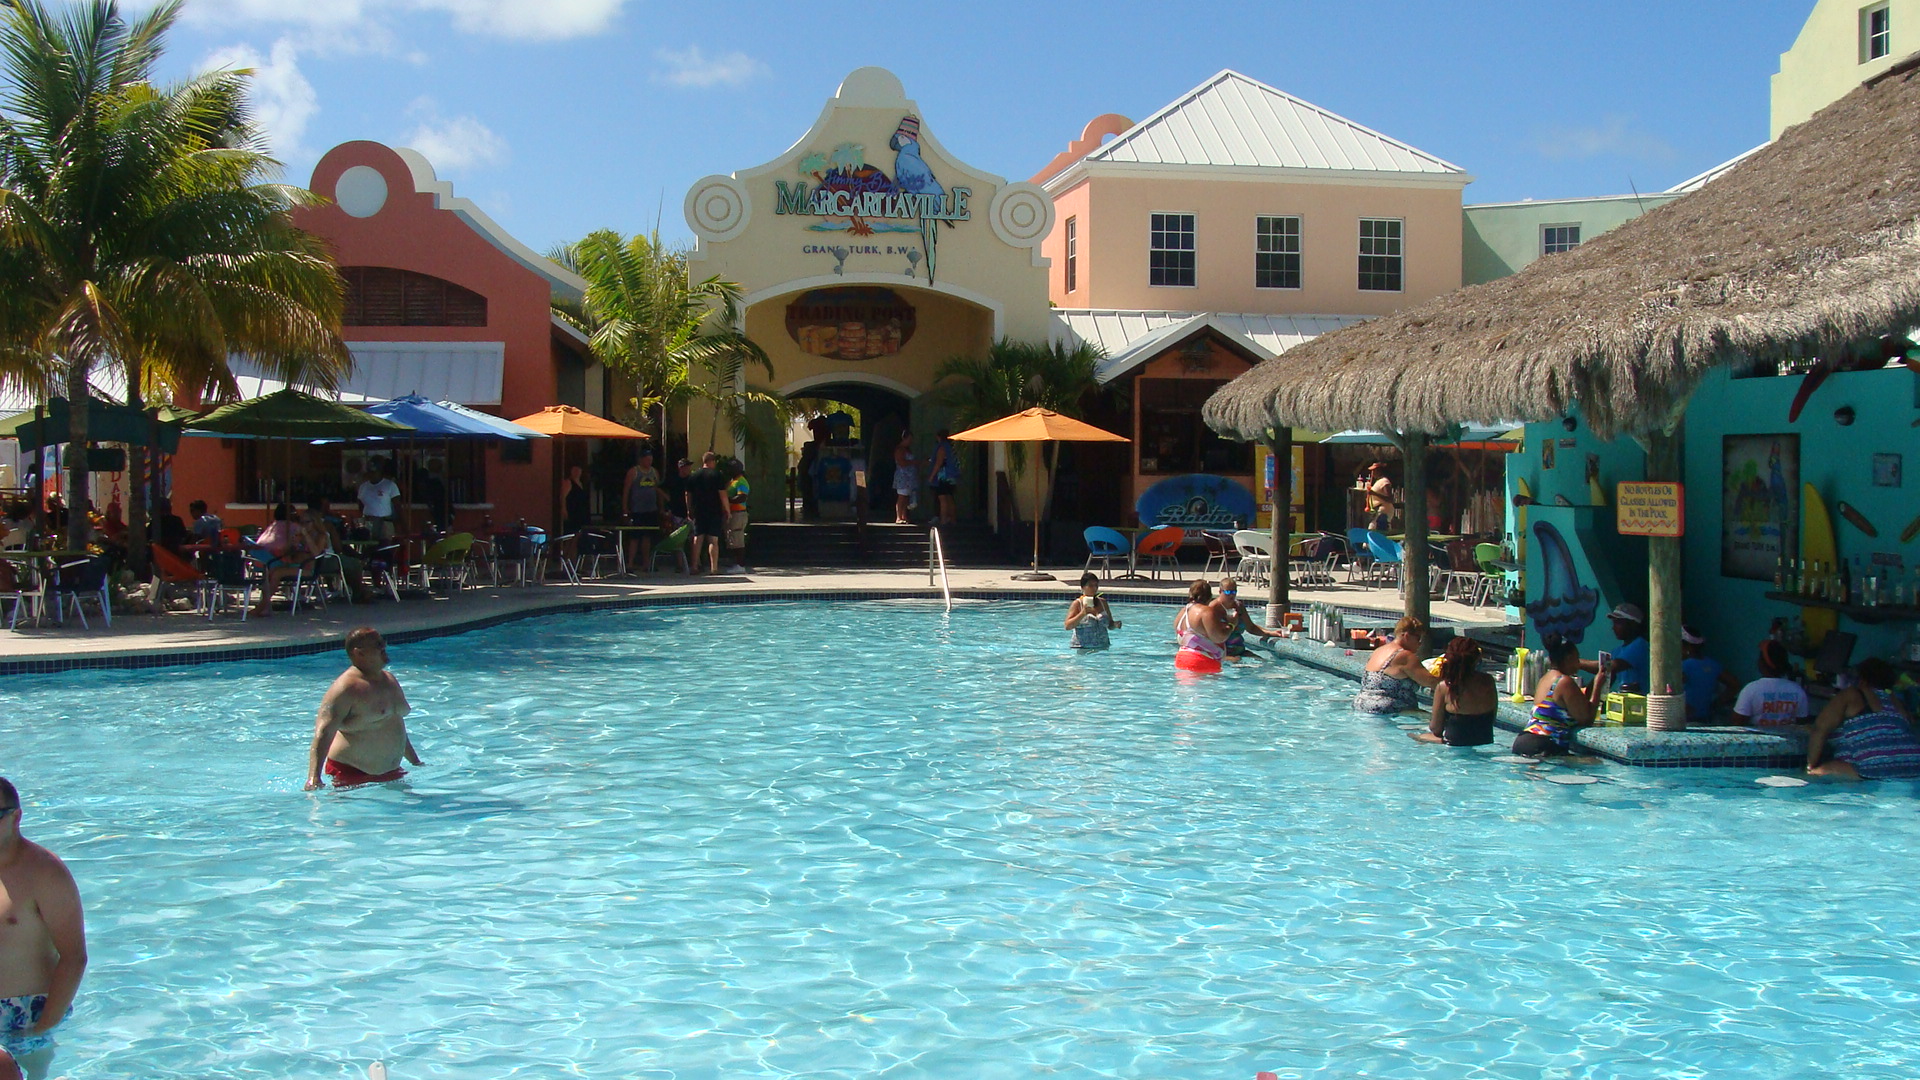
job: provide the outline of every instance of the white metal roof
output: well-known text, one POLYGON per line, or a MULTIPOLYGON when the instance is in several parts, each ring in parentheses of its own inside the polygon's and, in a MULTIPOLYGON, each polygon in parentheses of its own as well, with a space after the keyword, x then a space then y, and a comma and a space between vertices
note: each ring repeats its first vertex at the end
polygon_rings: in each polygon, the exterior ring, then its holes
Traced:
POLYGON ((1696 176, 1682 182, 1666 190, 1667 194, 1686 194, 1699 189, 1733 169, 1769 144, 1762 143, 1696 176))
MULTIPOLYGON (((381 342, 347 341, 355 360, 354 372, 334 394, 323 395, 347 404, 371 404, 410 394, 469 405, 500 405, 504 362, 504 342, 381 342)), ((288 385, 272 377, 242 356, 230 360, 243 401, 276 391, 288 385)), ((318 393, 311 386, 300 386, 302 390, 318 393)))
POLYGON ((1365 320, 1368 316, 1281 315, 1116 309, 1061 309, 1053 311, 1050 339, 1072 345, 1087 341, 1106 354, 1096 373, 1097 381, 1104 384, 1153 359, 1163 348, 1204 324, 1239 342, 1264 361, 1323 333, 1365 320))
POLYGON ((1226 166, 1397 173, 1469 179, 1459 167, 1232 70, 1224 70, 1085 157, 1088 162, 1191 166, 1226 166))

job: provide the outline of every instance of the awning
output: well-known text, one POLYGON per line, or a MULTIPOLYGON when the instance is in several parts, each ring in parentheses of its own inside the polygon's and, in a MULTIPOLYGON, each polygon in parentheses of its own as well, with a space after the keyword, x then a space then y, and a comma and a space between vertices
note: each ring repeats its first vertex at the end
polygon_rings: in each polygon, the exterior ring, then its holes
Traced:
MULTIPOLYGON (((431 401, 447 400, 466 405, 500 405, 504 365, 504 342, 385 342, 351 341, 346 343, 356 362, 351 374, 330 397, 346 404, 366 405, 415 394, 431 401)), ((230 362, 244 400, 266 395, 288 386, 245 357, 235 356, 230 362)), ((310 393, 320 393, 311 386, 295 386, 310 393)))

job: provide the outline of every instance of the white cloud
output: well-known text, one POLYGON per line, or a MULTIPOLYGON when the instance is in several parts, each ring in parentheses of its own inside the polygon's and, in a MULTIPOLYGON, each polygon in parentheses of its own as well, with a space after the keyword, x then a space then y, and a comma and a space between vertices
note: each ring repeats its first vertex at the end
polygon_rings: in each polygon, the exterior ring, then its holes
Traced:
POLYGON ((1551 159, 1581 159, 1606 156, 1616 156, 1654 163, 1670 163, 1678 158, 1678 152, 1672 145, 1655 135, 1631 128, 1631 117, 1616 115, 1607 117, 1600 126, 1584 126, 1543 132, 1536 141, 1539 152, 1551 159))
POLYGON ((263 131, 274 154, 284 160, 306 154, 304 138, 309 122, 319 110, 316 90, 299 69, 297 51, 289 38, 280 38, 265 57, 250 45, 229 46, 214 52, 201 64, 201 70, 252 69, 250 95, 255 121, 263 131))
POLYGON ((456 27, 465 32, 500 36, 563 39, 595 34, 607 28, 618 14, 626 0, 408 0, 410 6, 446 11, 452 15, 456 27))
POLYGON ((467 33, 516 38, 563 39, 596 34, 610 26, 627 0, 198 0, 186 9, 186 17, 197 22, 213 24, 281 24, 305 30, 300 44, 316 51, 388 51, 393 45, 393 16, 409 12, 430 11, 447 14, 457 29, 467 33))
POLYGON ((424 155, 436 168, 457 170, 500 164, 509 156, 506 140, 471 115, 442 118, 433 99, 423 97, 415 101, 407 110, 409 116, 417 119, 417 126, 405 138, 406 145, 424 155))
POLYGON ((653 82, 684 88, 705 88, 722 85, 737 86, 770 72, 766 64, 742 52, 735 51, 709 57, 695 44, 682 51, 663 49, 657 51, 654 56, 663 66, 652 75, 653 82))

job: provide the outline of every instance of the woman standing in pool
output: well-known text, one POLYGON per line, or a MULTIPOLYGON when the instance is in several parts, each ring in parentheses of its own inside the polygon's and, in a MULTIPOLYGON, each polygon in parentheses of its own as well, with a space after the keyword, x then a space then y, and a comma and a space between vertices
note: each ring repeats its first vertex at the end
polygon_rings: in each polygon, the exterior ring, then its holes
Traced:
POLYGON ((1544 758, 1569 755, 1573 752, 1575 731, 1594 724, 1596 705, 1604 691, 1606 674, 1597 674, 1591 686, 1583 688, 1580 683, 1581 659, 1576 645, 1558 636, 1546 638, 1545 647, 1550 668, 1536 688, 1535 705, 1529 726, 1517 736, 1511 750, 1516 755, 1544 758))
POLYGON ((1099 594, 1099 576, 1088 570, 1080 578, 1081 593, 1071 604, 1065 620, 1065 628, 1072 631, 1071 647, 1078 649, 1104 649, 1110 646, 1109 631, 1120 628, 1121 624, 1113 615, 1108 601, 1099 594))
POLYGON ((1477 669, 1482 655, 1479 643, 1462 635, 1449 641, 1440 669, 1440 680, 1434 691, 1429 730, 1413 734, 1417 740, 1455 746, 1479 746, 1493 743, 1493 723, 1499 695, 1492 676, 1477 669))
POLYGON ((1855 685, 1837 693, 1817 717, 1808 743, 1807 774, 1844 779, 1907 779, 1920 777, 1920 742, 1900 705, 1887 693, 1897 676, 1891 665, 1876 657, 1860 662, 1855 685), (1830 760, 1821 760, 1830 753, 1830 760))
POLYGON ((1281 636, 1253 622, 1246 609, 1238 600, 1237 581, 1229 576, 1221 579, 1219 595, 1212 603, 1217 617, 1228 630, 1228 636, 1223 644, 1228 655, 1236 658, 1246 655, 1247 647, 1245 637, 1249 633, 1268 640, 1281 636))
POLYGON ((1404 616, 1396 623, 1394 637, 1375 649, 1367 663, 1353 705, 1358 711, 1382 714, 1418 709, 1418 687, 1434 687, 1438 680, 1421 664, 1420 654, 1424 646, 1426 631, 1424 623, 1411 616, 1404 616))
POLYGON ((1175 635, 1177 640, 1176 667, 1183 670, 1204 673, 1218 673, 1225 655, 1224 644, 1228 636, 1228 627, 1222 623, 1212 605, 1213 594, 1210 583, 1204 579, 1197 579, 1189 586, 1189 601, 1175 618, 1175 635))

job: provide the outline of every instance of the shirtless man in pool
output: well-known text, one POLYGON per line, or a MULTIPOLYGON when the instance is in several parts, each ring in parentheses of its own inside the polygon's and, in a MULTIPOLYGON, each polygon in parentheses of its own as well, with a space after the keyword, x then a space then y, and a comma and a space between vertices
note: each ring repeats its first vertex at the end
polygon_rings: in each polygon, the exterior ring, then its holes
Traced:
POLYGON ((21 803, 12 784, 0 778, 0 1080, 46 1077, 54 1052, 51 1030, 66 1018, 87 965, 82 905, 73 877, 58 856, 20 836, 21 803))
POLYGON ((400 759, 418 767, 422 763, 407 735, 404 720, 411 707, 397 681, 387 669, 388 660, 385 642, 377 630, 363 626, 348 633, 344 642, 351 666, 333 682, 319 707, 311 750, 306 790, 314 790, 323 784, 323 775, 332 776, 336 787, 397 780, 406 774, 400 759))

